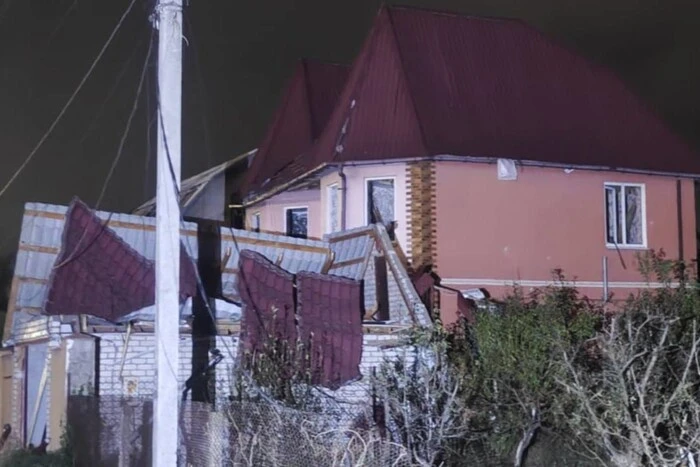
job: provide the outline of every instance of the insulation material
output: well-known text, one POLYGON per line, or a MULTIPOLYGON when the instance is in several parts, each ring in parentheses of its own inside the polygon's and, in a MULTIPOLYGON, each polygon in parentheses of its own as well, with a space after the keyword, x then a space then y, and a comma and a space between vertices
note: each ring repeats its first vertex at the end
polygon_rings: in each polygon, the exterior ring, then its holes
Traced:
POLYGON ((277 266, 260 254, 249 250, 242 250, 240 254, 239 271, 241 285, 240 290, 242 304, 241 338, 240 342, 244 354, 265 353, 271 344, 286 343, 293 348, 297 335, 295 323, 294 284, 294 275, 277 266))
MULTIPOLYGON (((132 312, 155 304, 155 264, 134 249, 102 221, 82 202, 74 200, 66 215, 61 249, 52 271, 45 311, 47 315, 68 314, 86 314, 114 321, 132 312)), ((180 301, 196 294, 196 276, 192 262, 181 243, 180 274, 180 301)))
POLYGON ((309 362, 313 384, 335 389, 360 377, 360 363, 362 355, 362 317, 364 313, 364 302, 362 282, 335 276, 301 272, 297 276, 297 311, 299 319, 299 337, 304 348, 309 352, 308 359, 301 357, 298 361, 309 362))

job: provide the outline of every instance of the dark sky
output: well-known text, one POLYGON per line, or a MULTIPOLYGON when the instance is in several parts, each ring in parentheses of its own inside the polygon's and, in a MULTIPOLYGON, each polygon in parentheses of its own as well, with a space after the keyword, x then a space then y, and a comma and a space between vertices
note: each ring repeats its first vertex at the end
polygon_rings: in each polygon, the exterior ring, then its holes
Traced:
MULTIPOLYGON (((183 178, 256 146, 298 57, 308 57, 349 63, 356 53, 381 2, 374 0, 192 0, 184 12, 187 18, 185 34, 190 44, 184 50, 183 121, 183 178)), ((694 146, 700 148, 700 3, 695 0, 414 0, 403 0, 402 4, 451 10, 476 15, 515 17, 525 20, 594 61, 612 68, 694 146)), ((0 188, 27 156, 76 87, 130 0, 0 0, 0 188)), ((151 33, 147 17, 153 0, 138 0, 130 16, 87 83, 50 138, 8 192, 0 200, 1 227, 0 252, 15 249, 24 201, 67 203, 74 194, 94 205, 115 154, 132 104, 151 33)), ((145 91, 121 161, 106 193, 103 209, 128 211, 154 192, 153 165, 148 166, 147 123, 148 95, 145 91)))

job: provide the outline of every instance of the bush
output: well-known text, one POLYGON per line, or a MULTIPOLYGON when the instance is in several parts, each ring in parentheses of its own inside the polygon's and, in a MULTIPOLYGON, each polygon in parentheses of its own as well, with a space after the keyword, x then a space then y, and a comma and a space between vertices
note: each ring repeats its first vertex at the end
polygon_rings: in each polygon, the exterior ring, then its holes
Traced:
POLYGON ((72 467, 75 465, 73 451, 72 435, 71 430, 66 428, 61 437, 61 447, 57 451, 45 453, 36 453, 28 449, 16 449, 0 455, 0 467, 72 467))

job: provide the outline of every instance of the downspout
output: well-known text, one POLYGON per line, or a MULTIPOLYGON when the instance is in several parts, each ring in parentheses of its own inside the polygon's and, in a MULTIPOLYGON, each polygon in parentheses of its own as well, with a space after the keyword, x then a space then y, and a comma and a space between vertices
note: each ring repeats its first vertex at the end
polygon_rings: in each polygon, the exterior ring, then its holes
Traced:
POLYGON ((346 199, 347 201, 346 192, 347 180, 343 170, 345 164, 341 163, 338 170, 338 174, 340 181, 339 186, 341 210, 340 227, 340 231, 346 230, 346 199))

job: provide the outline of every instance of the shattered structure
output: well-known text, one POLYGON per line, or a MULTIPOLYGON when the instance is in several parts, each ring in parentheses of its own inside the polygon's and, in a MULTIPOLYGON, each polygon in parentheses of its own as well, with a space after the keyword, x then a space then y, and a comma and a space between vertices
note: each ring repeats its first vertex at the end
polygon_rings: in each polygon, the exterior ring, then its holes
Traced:
MULTIPOLYGON (((101 397, 151 397, 155 387, 155 354, 152 263, 155 255, 155 218, 93 211, 76 199, 69 207, 31 203, 26 204, 0 360, 5 379, 0 387, 1 422, 11 424, 13 434, 24 443, 38 445, 45 439, 57 448, 69 396, 88 393, 101 397)), ((401 333, 413 326, 430 326, 431 320, 383 226, 372 225, 330 235, 322 240, 310 240, 220 227, 221 296, 209 300, 216 324, 212 344, 225 357, 216 368, 214 390, 217 401, 230 395, 232 370, 241 351, 254 350, 266 335, 306 343, 313 382, 350 401, 368 396, 363 378, 388 355, 403 351, 401 333)), ((195 266, 198 258, 197 224, 185 222, 181 230, 181 306, 172 316, 180 321, 180 358, 176 370, 182 386, 194 372, 192 304, 197 291, 195 266)))

